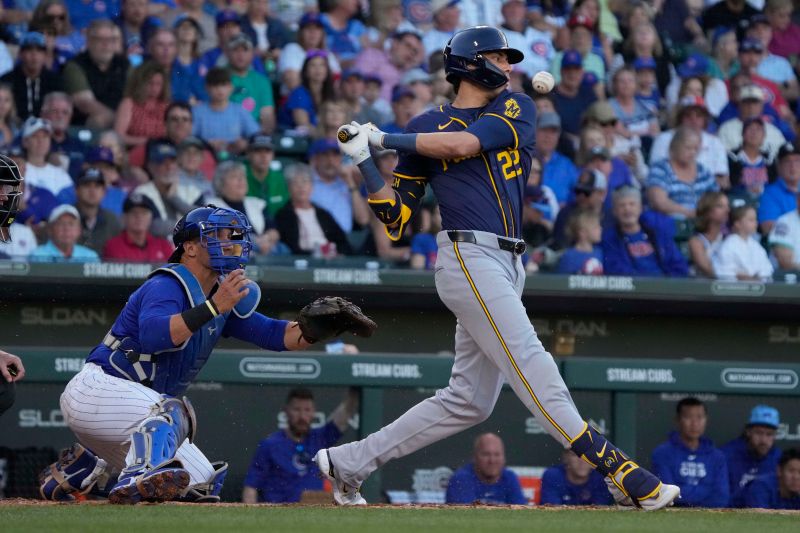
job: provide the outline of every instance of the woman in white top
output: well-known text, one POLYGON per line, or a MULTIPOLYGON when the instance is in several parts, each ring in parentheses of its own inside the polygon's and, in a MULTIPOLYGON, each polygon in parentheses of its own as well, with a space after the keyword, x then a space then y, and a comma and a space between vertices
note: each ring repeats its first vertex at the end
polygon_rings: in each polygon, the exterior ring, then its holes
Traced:
POLYGON ((726 238, 721 247, 715 267, 718 279, 757 281, 770 281, 774 270, 765 250, 759 241, 757 231, 757 220, 755 208, 747 205, 733 209, 731 216, 732 233, 726 238))
POLYGON ((695 226, 696 232, 688 241, 690 265, 693 276, 715 278, 716 274, 714 270, 714 263, 718 255, 723 242, 730 211, 729 202, 725 193, 718 191, 713 191, 704 194, 698 201, 695 226))

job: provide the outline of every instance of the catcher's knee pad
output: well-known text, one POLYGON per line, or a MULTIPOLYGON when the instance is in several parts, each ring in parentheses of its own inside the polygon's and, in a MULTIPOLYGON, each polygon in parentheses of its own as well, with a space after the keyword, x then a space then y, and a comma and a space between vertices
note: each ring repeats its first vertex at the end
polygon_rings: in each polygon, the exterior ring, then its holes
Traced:
POLYGON ((70 501, 75 499, 77 495, 87 495, 99 481, 107 477, 106 473, 107 463, 77 442, 71 447, 61 451, 58 461, 47 467, 39 474, 40 495, 44 500, 63 501, 70 501))
POLYGON ((181 501, 196 503, 216 503, 220 501, 220 494, 226 477, 228 472, 228 462, 216 462, 211 464, 215 471, 208 482, 189 486, 181 497, 181 501))
POLYGON ((144 470, 154 469, 169 463, 173 460, 178 449, 185 439, 193 440, 196 427, 194 410, 187 398, 180 399, 164 396, 154 407, 151 416, 143 421, 131 436, 131 448, 132 460, 123 472, 127 474, 144 470))

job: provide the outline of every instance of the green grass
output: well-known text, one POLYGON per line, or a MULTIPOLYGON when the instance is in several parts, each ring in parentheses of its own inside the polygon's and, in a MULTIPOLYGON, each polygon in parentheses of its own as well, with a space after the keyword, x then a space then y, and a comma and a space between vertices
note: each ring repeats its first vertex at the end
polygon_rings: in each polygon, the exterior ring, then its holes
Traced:
POLYGON ((231 531, 242 533, 249 531, 268 532, 382 533, 403 532, 419 533, 440 531, 449 533, 522 531, 539 533, 562 532, 660 532, 677 533, 700 532, 746 533, 795 530, 800 522, 800 513, 782 514, 738 511, 720 512, 709 511, 671 510, 652 513, 598 510, 497 509, 475 508, 424 508, 418 509, 379 507, 358 508, 312 507, 152 505, 126 507, 103 505, 46 504, 19 505, 6 502, 0 504, 0 528, 4 533, 31 532, 96 532, 133 531, 145 533, 171 532, 189 532, 193 533, 231 531))

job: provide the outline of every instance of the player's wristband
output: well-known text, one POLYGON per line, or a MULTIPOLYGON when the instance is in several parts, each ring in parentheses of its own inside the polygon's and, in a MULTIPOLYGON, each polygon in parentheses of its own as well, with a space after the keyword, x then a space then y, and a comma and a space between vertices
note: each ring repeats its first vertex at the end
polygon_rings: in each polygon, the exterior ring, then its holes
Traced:
POLYGON ((403 152, 416 154, 417 152, 416 145, 417 133, 403 133, 399 134, 384 134, 382 145, 387 149, 392 149, 403 152))
POLYGON ((219 311, 215 304, 210 300, 206 300, 206 301, 180 314, 189 330, 193 333, 200 329, 205 324, 219 315, 219 311))
POLYGON ((367 190, 370 193, 375 193, 381 190, 386 185, 371 157, 357 164, 364 179, 367 190))

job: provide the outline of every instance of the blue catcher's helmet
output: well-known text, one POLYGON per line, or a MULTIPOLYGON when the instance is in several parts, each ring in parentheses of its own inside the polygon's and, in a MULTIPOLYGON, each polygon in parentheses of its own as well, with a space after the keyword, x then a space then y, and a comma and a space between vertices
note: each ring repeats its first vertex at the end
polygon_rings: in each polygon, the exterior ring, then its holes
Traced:
POLYGON ((8 228, 14 220, 19 208, 19 203, 22 196, 23 188, 23 178, 16 162, 6 155, 0 154, 0 242, 10 242, 10 234, 8 228))
POLYGON ((226 274, 237 269, 244 268, 247 263, 252 245, 251 236, 252 228, 246 216, 237 210, 210 205, 192 210, 178 221, 173 232, 173 239, 176 249, 170 257, 168 262, 179 263, 184 250, 183 243, 200 238, 201 245, 207 249, 210 259, 210 267, 221 274, 226 274), (224 240, 220 238, 219 230, 230 229, 230 236, 224 240))
POLYGON ((508 83, 508 79, 505 73, 483 57, 483 53, 494 52, 504 52, 511 64, 520 63, 524 57, 522 52, 509 46, 506 38, 502 31, 496 28, 487 26, 477 26, 457 32, 448 42, 444 50, 444 61, 447 82, 457 85, 459 79, 466 79, 489 89, 496 89, 508 83))

